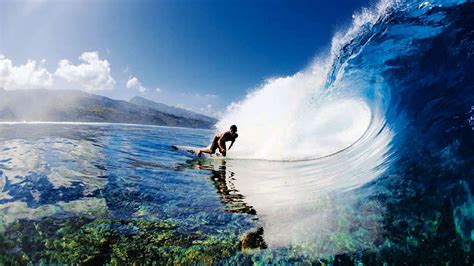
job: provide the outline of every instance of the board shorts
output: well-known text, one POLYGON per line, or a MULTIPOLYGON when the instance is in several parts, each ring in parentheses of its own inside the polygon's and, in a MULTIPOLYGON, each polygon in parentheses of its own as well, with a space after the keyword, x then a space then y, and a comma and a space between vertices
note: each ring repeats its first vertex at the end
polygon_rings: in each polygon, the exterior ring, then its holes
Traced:
MULTIPOLYGON (((211 144, 210 149, 212 153, 215 153, 216 150, 219 149, 218 140, 219 142, 219 137, 215 136, 212 143, 211 144)), ((226 144, 222 145, 225 149, 225 145, 226 144)))

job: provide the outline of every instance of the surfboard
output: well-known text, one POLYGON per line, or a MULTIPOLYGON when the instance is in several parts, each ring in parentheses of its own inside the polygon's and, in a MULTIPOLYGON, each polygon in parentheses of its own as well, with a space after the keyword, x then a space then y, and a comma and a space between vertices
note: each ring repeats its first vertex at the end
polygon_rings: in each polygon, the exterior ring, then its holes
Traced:
POLYGON ((200 157, 197 154, 200 149, 202 149, 202 148, 190 146, 172 145, 171 146, 172 150, 173 150, 181 154, 191 158, 220 158, 223 156, 222 155, 216 152, 215 154, 211 155, 212 154, 202 153, 200 157))

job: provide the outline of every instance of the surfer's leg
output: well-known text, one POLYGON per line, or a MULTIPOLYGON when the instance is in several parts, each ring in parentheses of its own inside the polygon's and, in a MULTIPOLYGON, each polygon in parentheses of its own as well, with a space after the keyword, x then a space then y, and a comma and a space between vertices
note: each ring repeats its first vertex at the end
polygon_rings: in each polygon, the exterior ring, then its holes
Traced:
POLYGON ((197 155, 199 156, 203 153, 214 154, 217 148, 217 143, 216 138, 211 145, 207 148, 206 148, 199 150, 197 155))
POLYGON ((213 151, 211 149, 207 148, 203 149, 202 149, 198 151, 197 155, 199 156, 203 153, 213 154, 213 151))
POLYGON ((199 156, 203 153, 214 154, 218 146, 217 143, 218 138, 216 137, 215 137, 209 148, 207 148, 199 150, 197 155, 199 156))

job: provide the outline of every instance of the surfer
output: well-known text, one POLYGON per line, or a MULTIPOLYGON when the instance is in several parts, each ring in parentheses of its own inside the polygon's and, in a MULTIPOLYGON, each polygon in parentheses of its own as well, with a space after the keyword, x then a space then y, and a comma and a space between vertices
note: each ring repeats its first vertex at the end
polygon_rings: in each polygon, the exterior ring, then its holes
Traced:
POLYGON ((237 127, 236 125, 232 125, 229 131, 215 135, 215 136, 210 146, 207 148, 202 149, 198 151, 197 155, 199 156, 203 153, 204 153, 214 154, 218 148, 222 156, 226 156, 226 143, 227 141, 231 141, 231 143, 229 147, 229 151, 230 150, 238 136, 237 131, 237 127))

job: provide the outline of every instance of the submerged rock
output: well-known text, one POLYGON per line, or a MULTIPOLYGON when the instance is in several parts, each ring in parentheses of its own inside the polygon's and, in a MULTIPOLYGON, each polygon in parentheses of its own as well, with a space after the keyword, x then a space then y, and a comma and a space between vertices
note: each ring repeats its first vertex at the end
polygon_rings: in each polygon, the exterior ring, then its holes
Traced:
POLYGON ((242 239, 242 250, 249 249, 266 249, 267 245, 263 237, 264 233, 263 227, 259 227, 256 231, 247 233, 242 239))

